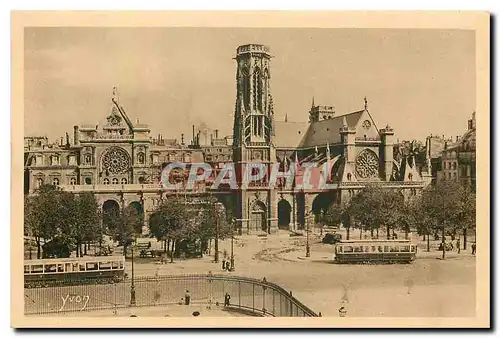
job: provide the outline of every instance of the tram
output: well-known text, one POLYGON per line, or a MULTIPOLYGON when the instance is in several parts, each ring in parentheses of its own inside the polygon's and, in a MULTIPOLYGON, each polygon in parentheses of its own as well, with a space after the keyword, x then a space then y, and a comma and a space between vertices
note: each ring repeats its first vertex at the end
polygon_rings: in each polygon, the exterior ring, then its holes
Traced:
POLYGON ((410 263, 414 261, 416 257, 417 247, 408 240, 342 240, 334 246, 334 262, 342 264, 347 263, 410 263))
POLYGON ((24 284, 25 288, 50 286, 54 284, 65 284, 102 283, 111 283, 118 282, 124 279, 125 275, 124 271, 125 259, 123 256, 108 256, 104 257, 92 257, 51 259, 24 260, 24 284))

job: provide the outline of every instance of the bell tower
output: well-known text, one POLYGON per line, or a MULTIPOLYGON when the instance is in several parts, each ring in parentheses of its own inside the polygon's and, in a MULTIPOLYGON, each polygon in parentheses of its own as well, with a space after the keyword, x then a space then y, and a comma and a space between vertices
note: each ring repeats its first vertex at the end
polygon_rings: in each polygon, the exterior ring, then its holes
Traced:
POLYGON ((264 189, 251 184, 245 186, 241 184, 245 177, 249 172, 248 167, 256 163, 270 167, 276 160, 276 154, 274 146, 274 109, 270 86, 271 75, 270 62, 272 57, 268 46, 257 44, 246 44, 238 47, 235 59, 237 64, 236 77, 237 90, 234 119, 233 136, 233 159, 237 173, 237 180, 240 187, 237 193, 237 219, 241 222, 239 226, 243 233, 270 232, 277 227, 276 212, 271 206, 275 205, 274 200, 275 196, 274 189, 264 189))

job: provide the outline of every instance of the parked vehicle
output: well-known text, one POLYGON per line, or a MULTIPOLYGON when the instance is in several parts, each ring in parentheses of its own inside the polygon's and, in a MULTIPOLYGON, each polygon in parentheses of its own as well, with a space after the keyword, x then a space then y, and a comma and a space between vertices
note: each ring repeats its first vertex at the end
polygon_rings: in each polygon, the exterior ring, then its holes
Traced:
POLYGON ((334 261, 338 263, 410 263, 414 261, 416 257, 416 245, 412 244, 410 240, 343 240, 335 245, 334 254, 335 254, 334 261))

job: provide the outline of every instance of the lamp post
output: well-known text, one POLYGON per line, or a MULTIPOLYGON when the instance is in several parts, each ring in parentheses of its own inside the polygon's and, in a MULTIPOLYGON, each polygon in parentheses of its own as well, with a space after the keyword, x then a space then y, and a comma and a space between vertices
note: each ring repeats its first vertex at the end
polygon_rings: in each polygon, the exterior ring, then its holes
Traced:
POLYGON ((310 218, 310 214, 309 214, 306 220, 306 257, 310 257, 310 253, 309 238, 309 228, 310 218))
POLYGON ((131 283, 131 287, 130 291, 131 297, 130 304, 131 306, 135 306, 136 304, 136 294, 134 282, 134 244, 133 242, 131 246, 132 256, 132 267, 131 272, 132 276, 131 283))
POLYGON ((231 271, 234 271, 235 267, 234 256, 234 227, 236 223, 235 219, 233 217, 232 221, 231 238, 231 254, 230 263, 231 271))

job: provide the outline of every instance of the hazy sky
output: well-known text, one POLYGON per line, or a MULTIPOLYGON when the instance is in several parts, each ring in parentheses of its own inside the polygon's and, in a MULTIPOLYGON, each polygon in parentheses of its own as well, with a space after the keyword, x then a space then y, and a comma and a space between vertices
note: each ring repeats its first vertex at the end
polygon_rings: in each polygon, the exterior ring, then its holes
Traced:
POLYGON ((25 135, 47 135, 52 141, 67 132, 71 134, 73 125, 87 124, 96 125, 104 120, 111 108, 110 100, 113 86, 118 86, 120 102, 133 122, 137 119, 150 125, 153 135, 161 133, 167 138, 179 138, 182 132, 190 142, 192 124, 220 130, 220 135, 231 135, 236 92, 234 55, 239 45, 250 43, 268 44, 274 57, 271 64, 271 88, 273 95, 276 119, 283 119, 287 113, 289 121, 307 121, 313 95, 317 104, 335 106, 338 114, 362 109, 364 96, 368 98, 369 109, 379 129, 389 123, 399 139, 423 139, 429 134, 461 135, 467 129, 467 121, 475 107, 475 37, 473 31, 457 30, 306 29, 182 28, 30 28, 25 30, 25 135))

